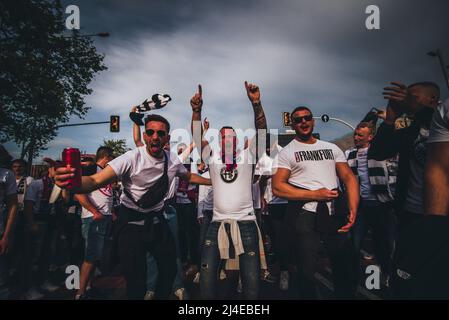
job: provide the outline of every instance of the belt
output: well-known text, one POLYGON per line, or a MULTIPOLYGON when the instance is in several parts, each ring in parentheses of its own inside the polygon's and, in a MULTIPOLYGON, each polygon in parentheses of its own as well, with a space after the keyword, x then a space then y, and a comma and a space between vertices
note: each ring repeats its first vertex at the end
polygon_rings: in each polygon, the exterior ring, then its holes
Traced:
POLYGON ((164 211, 164 208, 158 211, 153 211, 146 213, 139 212, 126 207, 122 205, 120 208, 119 215, 120 219, 122 219, 127 222, 132 222, 145 220, 146 221, 151 219, 151 220, 156 217, 160 219, 162 222, 164 219, 163 215, 164 211))

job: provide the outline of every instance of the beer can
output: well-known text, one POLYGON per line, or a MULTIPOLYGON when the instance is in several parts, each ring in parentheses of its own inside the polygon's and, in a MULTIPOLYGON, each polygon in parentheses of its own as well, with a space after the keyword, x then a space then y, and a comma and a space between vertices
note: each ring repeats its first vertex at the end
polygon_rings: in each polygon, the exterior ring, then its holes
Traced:
POLYGON ((62 153, 62 161, 64 166, 66 167, 75 168, 76 170, 74 173, 74 177, 68 180, 69 182, 66 188, 68 189, 72 189, 76 187, 80 187, 81 185, 82 170, 81 169, 81 154, 78 148, 65 148, 62 153))

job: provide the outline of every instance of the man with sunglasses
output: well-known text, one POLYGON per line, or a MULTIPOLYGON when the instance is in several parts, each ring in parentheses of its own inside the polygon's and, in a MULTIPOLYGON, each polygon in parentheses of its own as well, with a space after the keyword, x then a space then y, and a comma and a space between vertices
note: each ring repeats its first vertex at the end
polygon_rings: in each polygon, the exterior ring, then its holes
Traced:
MULTIPOLYGON (((170 123, 161 115, 151 114, 145 120, 145 131, 143 135, 146 146, 138 147, 111 161, 105 169, 91 176, 83 177, 81 186, 74 191, 78 193, 89 193, 116 180, 121 180, 123 187, 119 217, 119 227, 115 235, 118 242, 118 252, 127 286, 127 295, 129 299, 143 300, 146 290, 146 252, 150 251, 157 261, 159 273, 156 295, 157 298, 168 299, 177 269, 176 262, 176 249, 174 240, 164 216, 164 198, 173 179, 177 176, 192 183, 201 184, 210 184, 210 180, 188 172, 179 160, 177 155, 162 149, 169 140, 170 123)), ((56 183, 64 189, 67 185, 67 179, 73 177, 74 169, 64 167, 57 170, 56 183)))
POLYGON ((336 298, 353 298, 355 293, 355 261, 348 232, 354 224, 359 198, 358 183, 347 163, 344 154, 341 149, 331 143, 318 140, 312 135, 314 127, 314 121, 312 113, 309 108, 301 106, 294 109, 291 115, 292 128, 297 133, 294 139, 279 152, 277 170, 273 177, 273 195, 289 200, 288 215, 289 226, 296 252, 300 297, 308 299, 317 299, 317 294, 314 276, 317 269, 317 260, 321 240, 323 240, 331 261, 335 292, 336 298), (338 177, 346 186, 349 212, 339 212, 335 209, 338 196, 338 177), (348 220, 340 224, 333 224, 337 215, 345 215, 349 213, 348 220), (328 221, 327 228, 323 221, 328 221))
MULTIPOLYGON (((200 274, 200 283, 201 295, 203 299, 216 299, 216 283, 221 261, 234 258, 238 258, 244 293, 246 299, 257 299, 259 294, 259 279, 261 267, 266 270, 265 260, 261 259, 260 253, 263 247, 253 205, 252 190, 254 167, 257 162, 255 154, 247 145, 243 150, 237 148, 237 138, 235 130, 227 125, 220 130, 218 147, 214 149, 206 142, 199 141, 201 128, 201 114, 203 102, 201 85, 199 85, 198 91, 191 100, 192 114, 192 132, 196 145, 203 147, 199 151, 203 161, 209 165, 209 171, 213 189, 213 216, 203 241, 200 274)), ((253 108, 256 130, 266 130, 267 126, 266 120, 260 100, 260 91, 257 85, 245 83, 246 92, 253 108)), ((257 142, 251 145, 257 145, 257 142)))

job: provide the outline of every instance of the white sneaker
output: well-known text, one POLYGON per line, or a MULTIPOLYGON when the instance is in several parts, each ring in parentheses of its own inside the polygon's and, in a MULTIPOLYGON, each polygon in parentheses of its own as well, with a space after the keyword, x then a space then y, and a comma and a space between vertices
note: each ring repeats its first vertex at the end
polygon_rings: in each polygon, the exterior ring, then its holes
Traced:
POLYGON ((199 284, 200 280, 200 272, 197 272, 193 280, 193 283, 198 284, 199 284))
POLYGON ((226 273, 223 269, 221 269, 219 277, 220 280, 223 280, 227 278, 226 273))
POLYGON ((279 286, 281 290, 287 291, 289 288, 289 272, 287 271, 281 271, 280 276, 279 286))
POLYGON ((144 300, 154 300, 155 296, 155 292, 153 291, 147 291, 144 297, 144 300))
POLYGON ((29 289, 25 295, 24 294, 24 299, 27 300, 39 300, 43 298, 45 296, 37 290, 38 289, 34 287, 30 289, 29 289))
POLYGON ((52 284, 48 281, 47 281, 39 288, 50 293, 57 291, 59 288, 59 286, 52 284))
POLYGON ((174 293, 175 295, 178 299, 179 300, 187 300, 187 294, 185 290, 185 288, 181 288, 177 289, 174 293))

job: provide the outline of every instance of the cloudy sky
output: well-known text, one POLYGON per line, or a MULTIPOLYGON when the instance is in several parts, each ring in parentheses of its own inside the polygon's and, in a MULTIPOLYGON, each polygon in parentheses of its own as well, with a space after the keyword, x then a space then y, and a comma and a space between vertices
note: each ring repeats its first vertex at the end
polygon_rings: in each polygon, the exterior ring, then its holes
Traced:
MULTIPOLYGON (((75 4, 80 7, 82 32, 87 34, 104 31, 110 32, 110 38, 96 38, 95 43, 99 52, 104 54, 108 70, 99 74, 91 85, 94 91, 85 101, 92 108, 84 121, 74 118, 71 122, 108 121, 111 114, 121 115, 121 133, 110 133, 108 124, 60 129, 57 137, 41 155, 57 158, 65 146, 77 147, 89 153, 94 152, 104 139, 127 139, 128 146, 132 147, 132 123, 128 117, 129 109, 155 93, 169 93, 173 100, 159 113, 170 120, 173 129, 189 127, 191 114, 189 102, 199 83, 203 86, 203 115, 208 117, 213 128, 228 125, 243 129, 253 127, 253 113, 244 89, 244 80, 259 84, 269 128, 277 128, 283 131, 281 113, 300 105, 308 105, 316 115, 327 114, 355 125, 371 107, 383 107, 382 88, 392 80, 410 83, 425 80, 436 81, 442 89, 442 97, 448 97, 438 59, 425 55, 429 50, 441 48, 449 64, 449 46, 447 35, 449 29, 448 0, 413 1, 369 0, 247 0, 243 1, 217 0, 87 1, 63 1, 64 5, 75 4), (380 8, 380 30, 366 30, 366 6, 374 4, 380 8)), ((349 132, 348 128, 340 124, 317 121, 316 130, 324 140, 331 140, 349 132)))

